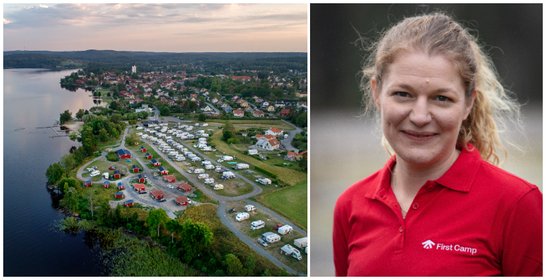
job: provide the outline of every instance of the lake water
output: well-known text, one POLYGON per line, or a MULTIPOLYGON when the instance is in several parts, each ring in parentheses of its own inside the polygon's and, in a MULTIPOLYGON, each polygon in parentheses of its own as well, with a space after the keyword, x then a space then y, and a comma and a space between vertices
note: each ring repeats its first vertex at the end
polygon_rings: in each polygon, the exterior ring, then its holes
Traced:
POLYGON ((53 227, 64 216, 56 208, 46 186, 45 171, 50 164, 59 160, 75 144, 66 137, 52 137, 58 134, 57 129, 43 128, 52 126, 59 118, 60 113, 67 109, 74 114, 79 108, 88 109, 93 106, 92 98, 84 91, 71 92, 60 88, 60 79, 73 71, 54 72, 35 69, 4 69, 4 120, 3 125, 4 143, 4 187, 3 194, 4 272, 4 276, 76 276, 101 275, 105 273, 100 262, 99 253, 86 243, 84 234, 73 235, 60 232, 53 227))

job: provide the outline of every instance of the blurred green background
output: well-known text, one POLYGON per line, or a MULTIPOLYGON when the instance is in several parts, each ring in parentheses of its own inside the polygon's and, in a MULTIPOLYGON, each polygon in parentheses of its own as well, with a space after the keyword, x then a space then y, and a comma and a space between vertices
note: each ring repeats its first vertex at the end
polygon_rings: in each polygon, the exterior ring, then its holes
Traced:
POLYGON ((467 27, 471 28, 493 60, 504 85, 516 94, 519 101, 523 104, 522 111, 523 129, 519 131, 511 126, 502 136, 504 141, 517 144, 519 149, 509 147, 508 159, 500 166, 542 188, 542 19, 542 4, 455 4, 451 5, 383 4, 311 4, 311 80, 310 94, 311 106, 311 174, 311 211, 310 237, 311 241, 311 276, 329 276, 334 274, 331 237, 333 208, 337 197, 351 184, 370 175, 384 165, 387 155, 380 144, 381 132, 376 122, 369 117, 361 117, 361 96, 358 73, 364 54, 355 43, 359 33, 368 38, 376 39, 378 32, 406 17, 428 12, 443 11, 450 15, 467 27))

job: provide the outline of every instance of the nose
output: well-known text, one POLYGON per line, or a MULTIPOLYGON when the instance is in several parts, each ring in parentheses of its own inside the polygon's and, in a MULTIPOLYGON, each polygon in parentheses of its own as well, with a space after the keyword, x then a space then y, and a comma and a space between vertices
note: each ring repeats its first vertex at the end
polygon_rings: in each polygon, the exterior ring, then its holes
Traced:
POLYGON ((413 105, 413 107, 410 113, 409 118, 410 122, 411 122, 418 127, 421 127, 427 125, 432 120, 432 116, 431 115, 428 107, 427 100, 423 98, 419 98, 413 105))

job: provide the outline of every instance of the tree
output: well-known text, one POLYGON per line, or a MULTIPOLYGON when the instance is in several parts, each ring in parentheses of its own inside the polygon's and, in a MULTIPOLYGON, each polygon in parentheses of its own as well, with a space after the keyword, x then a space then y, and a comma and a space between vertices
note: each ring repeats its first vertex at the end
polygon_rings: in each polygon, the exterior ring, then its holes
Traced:
POLYGON ((171 243, 174 243, 174 234, 179 231, 180 231, 181 227, 180 223, 176 220, 172 220, 172 219, 166 223, 166 227, 167 229, 171 234, 171 243))
POLYGON ((75 116, 77 118, 75 119, 82 120, 83 116, 85 115, 85 111, 83 109, 79 109, 75 116))
POLYGON ((75 213, 77 211, 78 203, 78 198, 77 189, 70 187, 68 182, 65 182, 63 188, 64 192, 64 196, 62 200, 62 203, 64 207, 68 209, 71 213, 75 213))
POLYGON ((116 111, 120 109, 120 104, 119 106, 118 102, 114 101, 112 101, 109 106, 110 109, 116 111))
POLYGON ((66 171, 71 170, 77 166, 75 165, 77 165, 73 155, 72 154, 68 154, 64 156, 63 156, 60 163, 64 168, 66 171))
POLYGON ((206 115, 201 113, 200 115, 199 113, 198 119, 199 121, 204 122, 206 121, 207 117, 206 115))
POLYGON ((138 136, 137 138, 136 134, 133 133, 127 136, 125 142, 126 140, 126 144, 130 146, 134 146, 138 144, 138 136))
POLYGON ((231 253, 229 253, 225 255, 225 262, 226 266, 227 274, 231 276, 241 276, 245 275, 245 270, 242 263, 241 262, 237 256, 231 253))
POLYGON ((213 237, 213 233, 208 226, 202 223, 198 222, 194 222, 190 220, 186 220, 182 225, 180 231, 180 236, 182 236, 180 243, 180 248, 183 253, 183 260, 187 263, 193 260, 212 244, 213 237))
POLYGON ((71 120, 72 119, 72 115, 70 111, 69 113, 69 110, 65 110, 64 112, 60 114, 60 123, 61 125, 71 120))
POLYGON ((160 237, 160 228, 161 226, 166 224, 169 220, 169 218, 166 213, 163 209, 151 209, 149 213, 146 223, 149 229, 151 237, 152 236, 153 237, 157 231, 156 237, 160 237))
POLYGON ((235 135, 235 129, 233 125, 229 122, 226 122, 225 126, 224 124, 222 140, 227 142, 229 139, 234 137, 235 135))
POLYGON ((57 182, 61 179, 65 172, 64 168, 63 167, 60 163, 56 162, 56 163, 51 164, 46 171, 47 181, 47 183, 51 185, 56 183, 57 182))

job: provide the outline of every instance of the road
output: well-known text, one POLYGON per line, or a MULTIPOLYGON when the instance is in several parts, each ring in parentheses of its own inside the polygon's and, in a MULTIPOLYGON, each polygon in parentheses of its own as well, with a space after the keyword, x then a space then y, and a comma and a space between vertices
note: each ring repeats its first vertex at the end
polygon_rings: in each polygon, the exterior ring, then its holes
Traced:
POLYGON ((302 129, 289 122, 285 120, 281 120, 288 125, 293 127, 295 129, 287 131, 288 137, 280 140, 281 143, 287 151, 297 151, 299 150, 292 146, 292 142, 295 136, 296 135, 302 132, 302 129))

